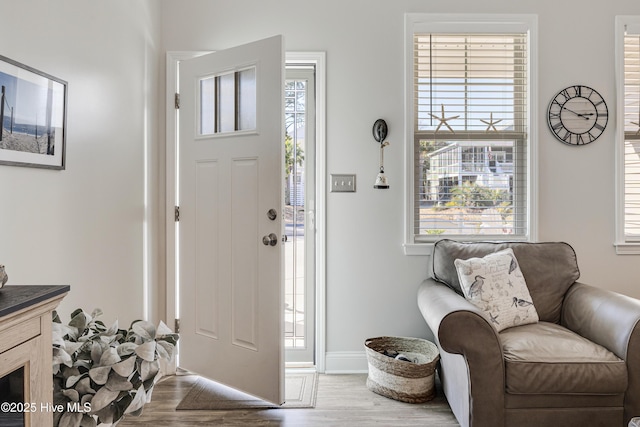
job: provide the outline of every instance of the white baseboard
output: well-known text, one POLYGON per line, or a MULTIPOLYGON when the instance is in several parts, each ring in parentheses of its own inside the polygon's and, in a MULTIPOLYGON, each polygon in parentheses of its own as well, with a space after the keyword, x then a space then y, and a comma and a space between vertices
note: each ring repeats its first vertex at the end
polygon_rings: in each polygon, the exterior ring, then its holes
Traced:
POLYGON ((340 374, 363 373, 368 373, 368 364, 366 354, 364 351, 355 351, 351 352, 327 352, 325 355, 325 374, 340 374))

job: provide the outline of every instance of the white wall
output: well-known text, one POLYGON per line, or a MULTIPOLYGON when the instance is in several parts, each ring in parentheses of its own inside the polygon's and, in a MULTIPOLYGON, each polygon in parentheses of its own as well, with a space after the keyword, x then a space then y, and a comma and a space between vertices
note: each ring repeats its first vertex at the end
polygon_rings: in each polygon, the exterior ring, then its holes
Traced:
POLYGON ((163 38, 165 50, 217 50, 275 34, 285 34, 286 50, 319 50, 327 52, 327 173, 356 173, 359 190, 354 194, 327 194, 327 332, 328 368, 348 365, 347 361, 362 353, 364 338, 386 334, 428 336, 416 306, 416 289, 426 274, 427 257, 403 255, 403 107, 403 18, 405 12, 458 13, 530 13, 539 15, 539 106, 539 240, 567 241, 576 248, 583 281, 640 298, 640 265, 638 256, 616 256, 614 248, 614 133, 615 129, 614 15, 640 15, 640 1, 624 0, 586 3, 582 0, 521 2, 505 0, 462 0, 455 2, 415 0, 333 0, 313 1, 273 0, 163 1, 163 38), (545 111, 550 98, 563 87, 575 83, 595 87, 607 100, 612 120, 601 139, 591 145, 578 148, 559 144, 545 126, 545 111), (390 127, 384 165, 392 188, 384 191, 372 189, 379 153, 370 131, 376 118, 384 118, 390 127))
MULTIPOLYGON (((0 262, 6 265, 11 285, 71 285, 71 292, 62 302, 59 311, 64 320, 77 306, 91 311, 95 307, 103 308, 105 322, 119 318, 122 327, 145 315, 143 281, 158 279, 144 267, 145 226, 157 227, 157 162, 157 108, 156 104, 160 53, 156 44, 160 41, 160 8, 153 0, 94 2, 83 0, 0 0, 0 54, 68 81, 67 142, 66 171, 57 171, 0 165, 0 262), (145 193, 145 176, 152 183, 151 192, 145 193)), ((158 251, 153 249, 150 256, 151 263, 156 262, 158 251)), ((153 239, 148 239, 151 245, 158 246, 153 239)))

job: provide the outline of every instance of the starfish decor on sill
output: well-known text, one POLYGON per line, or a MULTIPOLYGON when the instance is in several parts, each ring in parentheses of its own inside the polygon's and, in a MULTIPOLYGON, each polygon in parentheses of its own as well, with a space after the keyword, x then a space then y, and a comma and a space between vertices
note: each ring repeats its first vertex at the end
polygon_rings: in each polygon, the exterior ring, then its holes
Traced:
POLYGON ((488 125, 487 129, 484 131, 489 132, 493 129, 493 131, 498 132, 497 128, 494 126, 499 123, 503 120, 501 119, 493 121, 493 114, 491 111, 490 115, 490 119, 488 121, 486 120, 481 119, 479 120, 487 125, 488 125))
POLYGON ((452 128, 447 122, 450 120, 456 119, 460 117, 459 115, 449 117, 445 117, 444 105, 442 103, 441 105, 441 116, 439 117, 435 115, 430 113, 431 117, 432 117, 439 121, 439 123, 437 127, 436 128, 435 132, 438 132, 442 126, 443 125, 444 125, 448 128, 451 133, 455 133, 455 132, 452 128))

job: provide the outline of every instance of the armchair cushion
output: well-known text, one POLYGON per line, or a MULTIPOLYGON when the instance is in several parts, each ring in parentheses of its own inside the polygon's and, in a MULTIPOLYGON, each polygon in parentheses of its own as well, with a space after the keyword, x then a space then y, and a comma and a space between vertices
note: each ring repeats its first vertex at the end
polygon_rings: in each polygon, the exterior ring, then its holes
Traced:
POLYGON ((475 257, 481 258, 488 254, 508 248, 512 248, 517 259, 540 320, 559 324, 565 294, 569 288, 580 276, 575 252, 571 246, 565 243, 556 242, 540 243, 506 242, 497 243, 491 242, 460 242, 444 239, 434 243, 430 275, 433 279, 445 284, 455 290, 458 294, 463 295, 454 263, 455 259, 467 259, 475 257))
POLYGON ((538 322, 538 316, 519 266, 512 249, 508 248, 497 252, 489 254, 482 258, 471 258, 466 260, 456 259, 454 263, 462 289, 466 298, 483 311, 490 322, 498 331, 520 325, 538 322))
POLYGON ((500 333, 505 363, 505 387, 508 394, 623 394, 627 388, 627 372, 626 363, 604 347, 594 343, 559 325, 545 322, 541 322, 508 329, 500 333))

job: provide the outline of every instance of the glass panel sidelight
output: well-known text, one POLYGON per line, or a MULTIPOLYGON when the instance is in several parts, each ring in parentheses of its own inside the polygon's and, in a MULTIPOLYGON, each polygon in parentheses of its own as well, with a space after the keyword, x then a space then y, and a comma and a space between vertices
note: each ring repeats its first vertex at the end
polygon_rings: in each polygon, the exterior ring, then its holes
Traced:
POLYGON ((255 130, 257 121, 257 107, 256 66, 241 70, 200 79, 199 112, 199 135, 212 135, 212 134, 255 130))
POLYGON ((307 345, 305 333, 306 318, 305 267, 305 147, 305 108, 306 80, 286 80, 285 85, 285 171, 286 175, 285 188, 285 234, 286 238, 285 247, 285 347, 290 348, 303 348, 307 345))

